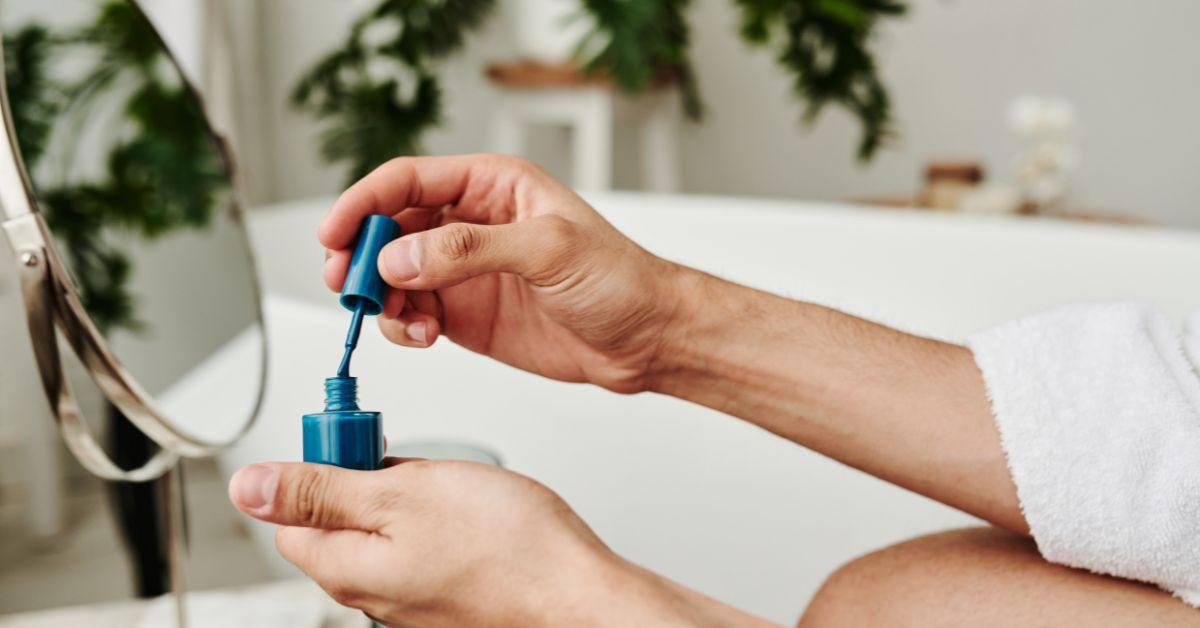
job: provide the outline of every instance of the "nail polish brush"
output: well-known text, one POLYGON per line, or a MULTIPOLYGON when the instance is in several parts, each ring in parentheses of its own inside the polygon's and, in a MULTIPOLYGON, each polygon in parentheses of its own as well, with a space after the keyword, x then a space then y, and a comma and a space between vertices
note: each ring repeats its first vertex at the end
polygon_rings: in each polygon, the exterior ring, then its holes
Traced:
POLYGON ((362 470, 378 469, 383 457, 382 417, 380 412, 359 410, 357 400, 357 379, 350 375, 351 358, 357 346, 365 316, 376 316, 382 312, 386 287, 378 271, 378 256, 383 247, 400 235, 401 229, 391 217, 371 214, 362 223, 339 301, 352 315, 344 346, 344 353, 335 376, 325 379, 326 402, 324 411, 303 416, 303 460, 362 470))

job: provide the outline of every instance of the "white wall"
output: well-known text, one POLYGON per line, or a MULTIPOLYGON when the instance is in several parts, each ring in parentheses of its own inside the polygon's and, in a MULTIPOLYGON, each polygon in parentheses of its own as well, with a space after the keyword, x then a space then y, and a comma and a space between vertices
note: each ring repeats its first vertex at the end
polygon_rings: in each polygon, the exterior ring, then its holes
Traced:
MULTIPOLYGON (((1127 213, 1170 224, 1200 226, 1200 176, 1200 127, 1193 114, 1200 102, 1200 43, 1190 30, 1200 19, 1200 3, 1184 0, 1133 3, 1110 0, 914 0, 911 15, 885 32, 878 42, 880 62, 895 102, 902 138, 867 168, 854 163, 858 128, 843 112, 829 111, 813 129, 799 124, 800 110, 789 94, 789 81, 775 66, 770 52, 750 50, 736 38, 737 18, 732 1, 696 0, 690 11, 694 34, 693 56, 710 113, 705 123, 682 128, 684 189, 689 192, 837 199, 912 191, 928 158, 967 156, 983 158, 995 177, 1006 177, 1017 145, 1004 124, 1007 104, 1024 92, 1061 95, 1074 102, 1082 124, 1082 161, 1077 200, 1091 207, 1127 213)), ((294 0, 263 0, 262 45, 266 47, 268 73, 263 83, 268 101, 281 104, 299 72, 340 39, 351 16, 371 1, 311 0, 299 11, 294 0)), ((427 147, 436 154, 487 149, 489 88, 480 73, 485 60, 513 55, 506 15, 500 14, 472 41, 467 51, 443 66, 447 100, 446 125, 431 136, 427 147)), ((335 192, 342 177, 316 158, 314 123, 280 106, 268 130, 275 163, 256 167, 270 170, 277 198, 286 199, 335 192)), ((546 141, 537 157, 553 164, 561 161, 556 141, 546 141)), ((618 184, 633 180, 635 169, 626 161, 616 167, 618 184)), ((618 155, 630 156, 628 137, 618 133, 618 155)))
POLYGON ((924 161, 935 156, 982 156, 995 176, 1006 176, 1017 145, 1003 123, 1008 102, 1023 92, 1062 95, 1075 103, 1082 125, 1082 169, 1078 187, 1081 202, 1097 207, 1136 214, 1160 221, 1200 226, 1200 125, 1193 115, 1200 103, 1200 44, 1190 26, 1200 20, 1200 3, 1184 0, 1132 3, 1109 0, 915 1, 910 17, 886 33, 877 46, 883 71, 894 100, 902 138, 866 169, 852 164, 858 128, 843 114, 829 115, 813 130, 796 129, 797 110, 769 54, 749 53, 731 36, 738 22, 729 2, 697 1, 694 16, 696 35, 695 57, 713 115, 709 122, 684 134, 685 185, 692 191, 833 199, 910 190, 924 161))

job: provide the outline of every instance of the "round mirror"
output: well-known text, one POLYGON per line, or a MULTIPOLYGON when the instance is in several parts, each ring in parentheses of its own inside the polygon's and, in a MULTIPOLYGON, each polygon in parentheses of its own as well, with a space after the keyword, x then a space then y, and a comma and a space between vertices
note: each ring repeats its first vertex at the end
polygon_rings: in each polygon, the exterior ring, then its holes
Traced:
POLYGON ((256 277, 234 189, 231 162, 207 122, 200 101, 142 10, 128 0, 1 0, 0 15, 6 88, 4 102, 16 151, 21 157, 33 207, 51 233, 56 258, 66 269, 83 312, 74 312, 86 342, 98 347, 95 356, 81 356, 100 385, 117 378, 125 394, 107 396, 118 406, 140 407, 143 420, 155 422, 148 434, 162 445, 185 454, 206 453, 235 439, 251 422, 260 399, 265 348, 256 277), (257 363, 252 379, 222 377, 222 363, 230 358, 257 363))

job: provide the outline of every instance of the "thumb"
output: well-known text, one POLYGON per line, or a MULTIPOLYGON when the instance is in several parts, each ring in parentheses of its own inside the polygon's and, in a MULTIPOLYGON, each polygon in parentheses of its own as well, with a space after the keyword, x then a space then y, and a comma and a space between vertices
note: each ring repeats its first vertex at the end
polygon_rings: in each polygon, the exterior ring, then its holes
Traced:
POLYGON ((500 225, 480 225, 468 223, 452 223, 433 229, 404 236, 384 248, 379 257, 379 271, 385 282, 396 288, 419 290, 431 290, 449 287, 483 274, 495 272, 514 273, 534 283, 549 283, 569 265, 579 248, 579 232, 575 224, 559 216, 548 215, 520 222, 500 225))
POLYGON ((380 485, 377 475, 352 471, 328 465, 300 463, 263 463, 243 467, 231 477, 228 496, 239 510, 257 519, 282 525, 333 530, 344 529, 376 531, 386 523, 380 518, 385 509, 378 504, 387 500, 388 490, 380 485))

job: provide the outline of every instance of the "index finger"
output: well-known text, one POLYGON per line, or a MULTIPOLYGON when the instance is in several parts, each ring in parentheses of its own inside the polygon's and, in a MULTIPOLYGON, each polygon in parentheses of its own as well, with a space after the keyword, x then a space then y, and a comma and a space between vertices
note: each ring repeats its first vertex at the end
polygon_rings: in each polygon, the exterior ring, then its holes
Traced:
POLYGON ((484 155, 438 157, 404 157, 391 160, 379 167, 344 191, 335 202, 318 229, 318 238, 323 247, 336 250, 351 247, 364 217, 374 214, 394 215, 410 207, 434 208, 456 204, 466 192, 471 182, 473 168, 492 156, 484 155))

